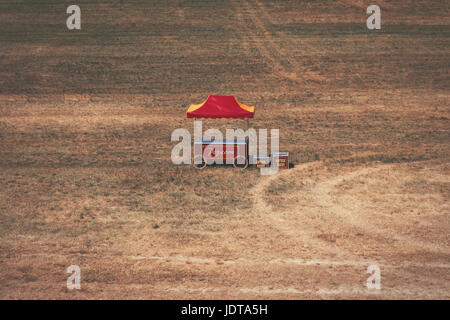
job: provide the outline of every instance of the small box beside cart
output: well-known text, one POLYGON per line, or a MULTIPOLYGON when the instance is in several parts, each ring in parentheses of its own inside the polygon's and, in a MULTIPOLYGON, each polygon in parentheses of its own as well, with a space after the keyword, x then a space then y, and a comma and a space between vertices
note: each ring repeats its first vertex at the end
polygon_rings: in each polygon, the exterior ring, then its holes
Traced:
POLYGON ((279 153, 274 153, 272 156, 272 160, 274 164, 274 166, 276 166, 280 169, 289 169, 289 153, 287 152, 277 152, 279 153))

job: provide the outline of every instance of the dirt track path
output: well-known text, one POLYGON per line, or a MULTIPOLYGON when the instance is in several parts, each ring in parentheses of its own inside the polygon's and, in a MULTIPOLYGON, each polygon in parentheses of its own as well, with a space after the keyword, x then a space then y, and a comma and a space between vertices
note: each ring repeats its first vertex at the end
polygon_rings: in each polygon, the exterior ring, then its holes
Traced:
MULTIPOLYGON (((361 214, 365 209, 361 200, 356 197, 351 197, 351 201, 346 199, 346 203, 342 203, 342 199, 336 198, 332 198, 331 194, 335 192, 339 184, 345 181, 350 182, 353 180, 375 173, 383 171, 395 170, 395 166, 386 164, 357 169, 345 174, 339 175, 319 181, 310 192, 315 207, 325 211, 331 215, 338 216, 340 223, 349 228, 356 228, 375 235, 384 237, 388 234, 390 238, 405 244, 418 250, 423 249, 434 252, 450 254, 450 251, 424 239, 420 239, 393 233, 392 230, 372 225, 370 219, 363 218, 361 214)), ((267 190, 272 182, 283 177, 294 176, 298 175, 300 180, 302 171, 308 168, 316 167, 320 166, 320 162, 314 162, 300 165, 293 169, 280 172, 262 179, 254 188, 252 192, 254 196, 254 210, 264 213, 266 218, 278 229, 295 238, 300 236, 304 237, 308 233, 303 232, 295 222, 295 217, 299 218, 299 208, 289 208, 282 211, 274 211, 272 206, 268 205, 264 196, 267 190), (282 216, 288 216, 293 219, 288 221, 282 216)), ((371 219, 379 219, 380 214, 374 213, 375 217, 372 215, 371 219)), ((436 265, 424 263, 420 265, 436 265)), ((445 264, 446 267, 450 267, 450 264, 445 264)), ((310 242, 314 240, 310 236, 310 242)), ((352 264, 360 264, 358 261, 352 264)), ((302 192, 298 190, 297 195, 302 192)), ((443 266, 438 263, 437 266, 443 266)), ((301 210, 309 210, 304 208, 301 210)))
MULTIPOLYGON (((297 298, 420 298, 445 297, 448 290, 448 284, 440 280, 450 270, 450 265, 445 258, 449 250, 420 237, 410 237, 396 233, 395 225, 388 227, 374 226, 365 216, 367 212, 363 201, 357 197, 337 196, 341 182, 353 184, 360 179, 368 179, 373 175, 382 179, 400 166, 396 164, 377 164, 366 167, 347 168, 341 172, 329 172, 325 164, 320 161, 297 165, 294 169, 280 171, 273 175, 260 177, 258 182, 251 191, 253 195, 253 208, 248 212, 237 217, 241 224, 234 233, 227 232, 226 246, 234 249, 232 254, 220 259, 205 255, 188 256, 181 254, 169 256, 134 256, 129 258, 140 263, 152 262, 182 268, 192 266, 206 273, 221 271, 221 280, 175 286, 171 284, 159 286, 157 289, 175 296, 188 292, 195 297, 297 298), (303 199, 297 205, 275 207, 268 202, 272 184, 281 180, 294 185, 296 181, 311 179, 313 173, 316 177, 309 190, 294 189, 285 201, 303 199), (371 264, 378 264, 382 271, 382 291, 372 291, 365 288, 366 269, 371 264), (316 236, 325 230, 337 236, 337 240, 331 242, 316 236), (314 221, 317 215, 323 216, 325 220, 314 221), (412 258, 403 258, 404 253, 413 254, 412 258), (363 240, 352 234, 364 234, 363 240), (424 279, 421 274, 429 274, 424 279), (414 258, 423 255, 423 259, 414 258), (306 200, 310 205, 304 206, 306 200), (226 287, 224 281, 230 283, 226 287)), ((391 217, 375 214, 375 219, 390 222, 391 217)))
MULTIPOLYGON (((266 223, 273 226, 284 234, 295 240, 302 238, 304 242, 307 238, 311 242, 315 242, 314 238, 308 236, 308 234, 298 227, 294 220, 292 221, 288 221, 284 218, 282 213, 274 211, 272 206, 268 205, 265 199, 265 195, 272 182, 283 177, 296 175, 300 175, 304 169, 319 165, 319 162, 314 162, 312 163, 302 164, 290 170, 281 170, 275 174, 267 176, 263 176, 258 184, 251 191, 254 196, 253 202, 255 211, 267 219, 266 223)), ((293 210, 291 209, 289 213, 294 215, 298 214, 298 210, 293 210)))
MULTIPOLYGON (((295 178, 307 178, 303 172, 307 169, 316 168, 323 170, 323 163, 314 162, 297 166, 293 169, 279 172, 270 176, 263 176, 258 184, 252 189, 254 205, 253 210, 258 216, 264 218, 260 223, 267 227, 256 227, 257 230, 267 229, 268 224, 289 239, 288 243, 305 244, 311 249, 305 254, 300 252, 289 257, 272 258, 269 262, 271 266, 284 265, 289 265, 301 267, 314 266, 319 269, 326 267, 344 267, 342 278, 347 278, 346 285, 341 285, 338 289, 328 288, 323 286, 319 288, 300 290, 294 287, 271 290, 260 288, 264 294, 291 293, 303 294, 307 293, 319 295, 336 294, 343 296, 370 294, 360 283, 348 284, 350 279, 348 274, 359 273, 371 264, 378 264, 391 274, 401 277, 412 277, 406 269, 415 269, 419 268, 438 273, 450 269, 450 264, 440 259, 433 261, 426 260, 419 261, 415 260, 410 261, 395 257, 395 252, 401 255, 402 251, 415 252, 423 252, 427 254, 449 255, 448 249, 422 238, 406 236, 396 233, 395 229, 389 228, 382 228, 372 225, 370 219, 387 219, 376 214, 369 219, 364 218, 366 208, 361 200, 353 196, 350 202, 331 196, 343 181, 351 183, 356 179, 363 178, 370 174, 385 175, 390 170, 395 170, 396 165, 390 165, 384 164, 361 168, 326 178, 321 178, 307 195, 303 190, 294 191, 290 197, 305 198, 310 199, 310 206, 306 207, 296 206, 275 209, 265 201, 272 183, 278 179, 295 178), (387 242, 391 241, 395 242, 387 256, 383 254, 377 254, 372 257, 364 253, 364 246, 370 245, 357 239, 350 239, 355 242, 355 247, 363 247, 363 257, 358 251, 354 251, 347 245, 342 246, 331 243, 327 244, 316 236, 318 228, 327 228, 334 232, 338 231, 351 233, 357 230, 367 235, 387 242), (322 212, 333 219, 333 223, 329 225, 311 224, 309 211, 322 212)), ((423 283, 415 284, 409 283, 401 286, 399 284, 385 289, 381 295, 388 297, 394 297, 403 294, 411 296, 435 296, 439 291, 428 290, 423 283)), ((370 243, 372 249, 368 252, 377 252, 378 243, 370 243)), ((256 293, 257 289, 247 291, 256 293)))
MULTIPOLYGON (((325 208, 331 214, 338 215, 343 223, 347 224, 353 228, 358 228, 367 232, 383 237, 389 236, 389 238, 408 245, 409 248, 424 249, 432 252, 449 254, 450 252, 447 248, 443 248, 424 239, 415 238, 393 233, 392 229, 382 228, 379 226, 374 226, 370 220, 379 219, 381 214, 373 213, 370 219, 364 218, 361 213, 365 210, 364 205, 361 200, 356 197, 351 197, 351 202, 347 199, 344 204, 341 199, 332 199, 331 194, 336 191, 338 185, 345 181, 350 181, 375 173, 392 169, 395 170, 395 166, 386 164, 367 168, 362 168, 343 175, 340 175, 331 179, 319 183, 314 190, 314 197, 319 205, 325 208)), ((450 263, 445 266, 450 267, 450 263)))

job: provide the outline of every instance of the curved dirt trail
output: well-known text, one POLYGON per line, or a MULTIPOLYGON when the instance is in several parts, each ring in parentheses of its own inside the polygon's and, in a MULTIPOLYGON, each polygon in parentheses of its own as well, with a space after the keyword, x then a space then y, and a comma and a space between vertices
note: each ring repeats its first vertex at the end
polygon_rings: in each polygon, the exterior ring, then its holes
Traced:
POLYGON ((331 194, 337 191, 339 184, 346 181, 351 181, 368 175, 374 173, 395 168, 394 165, 383 164, 384 165, 358 169, 349 173, 325 180, 317 184, 313 191, 314 198, 318 205, 326 209, 329 214, 339 216, 342 223, 347 224, 352 227, 357 228, 375 235, 383 237, 387 237, 396 241, 407 244, 409 247, 442 253, 450 253, 448 249, 440 247, 426 240, 414 238, 407 236, 393 233, 392 230, 373 225, 371 220, 378 219, 380 215, 375 212, 371 218, 364 218, 361 214, 364 210, 364 206, 361 199, 350 195, 351 199, 345 205, 341 199, 332 199, 331 194))
MULTIPOLYGON (((287 221, 283 218, 281 213, 277 211, 274 211, 272 206, 267 204, 265 197, 266 192, 272 182, 281 178, 298 174, 301 174, 303 170, 319 165, 321 162, 313 162, 299 165, 292 169, 288 170, 280 170, 276 173, 272 175, 262 177, 260 182, 252 189, 253 197, 253 210, 270 221, 264 222, 273 226, 278 230, 296 240, 298 240, 300 236, 307 237, 307 234, 295 226, 297 225, 291 221, 287 221)), ((312 238, 308 237, 310 241, 314 241, 312 238)), ((307 239, 303 238, 304 242, 307 239)))
POLYGON ((129 259, 140 265, 153 264, 159 268, 174 267, 180 270, 196 270, 213 278, 208 280, 177 285, 161 283, 155 290, 161 295, 169 293, 173 297, 181 297, 188 292, 192 297, 203 298, 243 297, 248 298, 369 298, 373 297, 392 298, 423 298, 444 297, 449 290, 447 283, 440 280, 448 274, 450 264, 438 254, 432 244, 422 239, 413 239, 395 234, 395 229, 376 228, 361 214, 365 207, 357 197, 348 199, 343 196, 341 183, 346 182, 352 185, 359 179, 364 179, 371 175, 383 177, 396 168, 398 164, 373 164, 369 167, 343 167, 336 171, 319 161, 298 165, 292 169, 280 171, 274 175, 262 176, 251 190, 253 197, 253 206, 249 212, 241 212, 236 217, 241 225, 228 227, 225 247, 233 249, 227 256, 217 256, 204 254, 146 255, 130 256, 129 259), (367 266, 377 263, 382 273, 382 291, 371 291, 366 288, 367 266), (290 196, 275 204, 270 204, 272 188, 280 180, 289 185, 290 196), (436 255, 436 259, 404 259, 402 251, 436 255), (340 238, 331 242, 318 236, 324 230, 349 237, 347 242, 340 238), (383 252, 391 246, 382 244, 394 237, 398 244, 383 252), (301 180, 310 181, 309 188, 297 188, 301 180), (286 207, 282 202, 304 199, 286 207), (366 238, 360 239, 353 233, 366 233, 366 238), (349 208, 346 200, 356 201, 349 208), (324 220, 317 220, 316 215, 323 216, 324 220), (420 277, 422 273, 431 274, 427 277, 420 277), (305 200, 310 206, 304 205, 305 200))
MULTIPOLYGON (((306 242, 320 248, 318 257, 312 257, 307 261, 319 261, 326 264, 339 265, 367 266, 371 259, 363 259, 357 254, 345 247, 340 247, 332 243, 325 245, 323 241, 312 235, 322 226, 307 224, 312 217, 306 213, 320 212, 332 219, 334 224, 329 226, 326 225, 327 221, 323 223, 325 228, 332 230, 347 230, 351 233, 358 229, 365 234, 389 241, 395 241, 395 247, 405 246, 410 250, 424 251, 439 254, 450 254, 449 250, 424 239, 396 233, 395 229, 372 225, 373 219, 379 219, 382 214, 372 213, 370 217, 364 217, 363 213, 365 209, 362 200, 356 197, 346 198, 348 202, 343 204, 340 198, 331 196, 338 190, 340 182, 351 182, 356 179, 375 173, 382 175, 382 171, 394 169, 395 165, 384 164, 361 168, 335 176, 319 179, 307 193, 310 197, 310 207, 293 206, 289 207, 275 208, 268 204, 265 199, 271 184, 278 179, 300 175, 306 168, 318 168, 321 162, 314 162, 297 166, 295 169, 281 171, 276 174, 266 177, 262 177, 260 182, 252 189, 253 195, 254 211, 265 219, 264 223, 272 226, 294 241, 306 242), (330 255, 338 259, 329 260, 323 256, 330 255)), ((406 262, 402 261, 402 265, 417 266, 433 268, 450 268, 450 264, 441 262, 406 262)), ((301 264, 305 264, 305 259, 293 257, 285 259, 274 259, 278 261, 301 264)), ((300 198, 307 196, 304 190, 294 190, 290 196, 300 198)), ((378 260, 386 267, 395 267, 399 264, 392 261, 378 260)), ((384 219, 390 219, 387 215, 384 219)))

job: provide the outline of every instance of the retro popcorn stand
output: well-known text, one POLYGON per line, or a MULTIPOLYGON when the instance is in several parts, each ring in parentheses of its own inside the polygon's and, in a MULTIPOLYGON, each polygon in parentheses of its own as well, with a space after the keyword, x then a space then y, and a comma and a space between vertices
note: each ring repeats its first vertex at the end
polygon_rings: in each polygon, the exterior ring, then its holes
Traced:
MULTIPOLYGON (((202 170, 207 165, 215 163, 219 158, 223 164, 232 163, 235 168, 245 169, 248 165, 249 161, 248 148, 248 139, 242 140, 237 139, 233 140, 201 140, 199 139, 194 141, 194 166, 202 170)), ((202 104, 191 104, 186 113, 186 118, 200 119, 204 118, 215 119, 223 118, 230 119, 249 119, 254 117, 254 107, 241 104, 234 96, 210 95, 202 104)), ((287 157, 285 161, 289 161, 287 157)), ((284 167, 280 165, 280 169, 284 167)))

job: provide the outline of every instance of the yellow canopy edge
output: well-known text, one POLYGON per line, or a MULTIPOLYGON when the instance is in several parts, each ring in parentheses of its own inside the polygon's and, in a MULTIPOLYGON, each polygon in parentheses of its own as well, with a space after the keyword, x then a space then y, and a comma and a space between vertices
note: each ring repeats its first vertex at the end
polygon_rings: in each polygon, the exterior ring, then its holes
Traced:
POLYGON ((254 113, 254 106, 249 106, 242 104, 236 99, 236 100, 240 107, 246 110, 247 111, 254 113))
POLYGON ((191 104, 186 113, 186 117, 187 115, 187 114, 194 111, 198 109, 204 105, 208 99, 206 99, 203 103, 199 104, 191 104))

